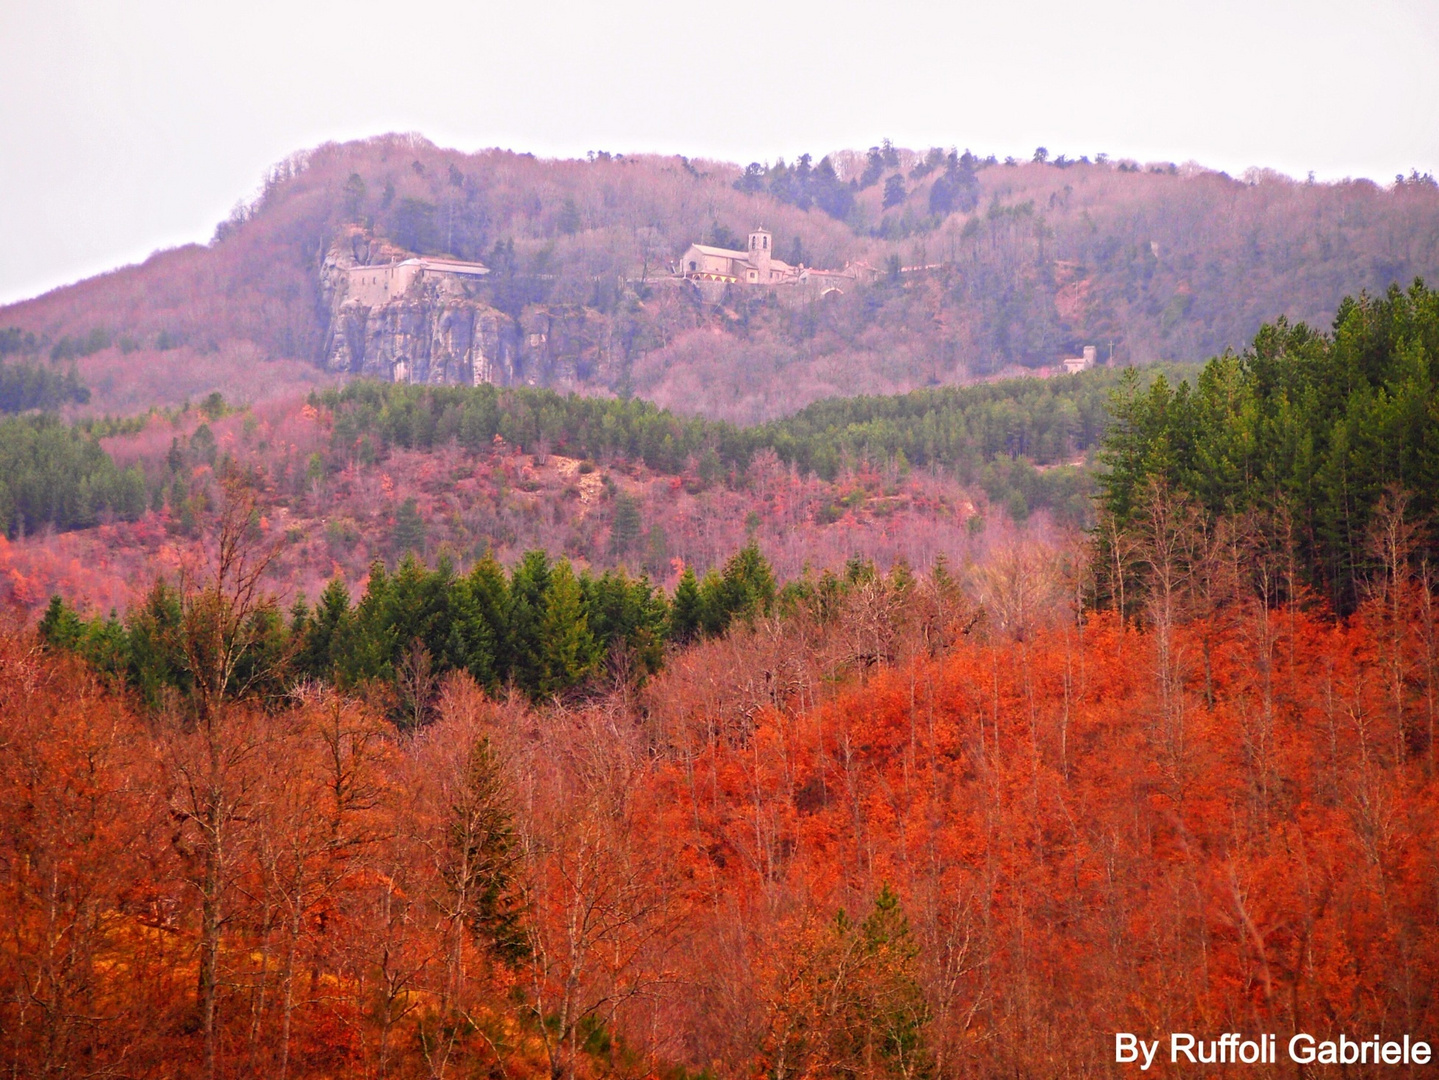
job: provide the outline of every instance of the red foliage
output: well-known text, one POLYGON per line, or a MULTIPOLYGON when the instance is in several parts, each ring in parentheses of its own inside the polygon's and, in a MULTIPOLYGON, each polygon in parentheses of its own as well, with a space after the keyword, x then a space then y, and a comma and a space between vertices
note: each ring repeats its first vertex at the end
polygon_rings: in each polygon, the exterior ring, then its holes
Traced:
MULTIPOLYGON (((678 1065, 726 1076, 827 1074, 837 1044, 793 1037, 835 1023, 837 993, 850 1009, 917 987, 915 1058, 940 1077, 1099 1074, 1111 1067, 1114 1031, 1167 1031, 1429 1036, 1439 1018, 1439 816, 1433 604, 1407 585, 1340 625, 1322 613, 1238 606, 1160 632, 1122 627, 1111 617, 975 623, 972 608, 926 607, 938 587, 928 577, 894 592, 856 590, 829 622, 760 622, 679 654, 637 699, 628 687, 574 709, 491 702, 463 677, 450 677, 431 728, 398 735, 361 704, 310 690, 270 714, 236 705, 205 729, 171 709, 143 717, 128 699, 14 630, 0 636, 0 1015, 4 1067, 19 1076, 88 1069, 138 1076, 200 1075, 204 1059, 196 984, 207 894, 220 903, 216 1075, 637 1076, 678 1065), (498 962, 457 898, 473 823, 493 828, 486 806, 505 806, 528 954, 511 968, 498 962), (841 946, 887 883, 897 894, 917 950, 859 962, 841 946), (214 839, 196 808, 223 804, 224 857, 204 863, 214 839), (897 646, 855 645, 893 631, 897 646)), ((1009 573, 1034 572, 1020 554, 998 554, 988 589, 1009 573)), ((864 1076, 901 1075, 875 1056, 864 1076)))

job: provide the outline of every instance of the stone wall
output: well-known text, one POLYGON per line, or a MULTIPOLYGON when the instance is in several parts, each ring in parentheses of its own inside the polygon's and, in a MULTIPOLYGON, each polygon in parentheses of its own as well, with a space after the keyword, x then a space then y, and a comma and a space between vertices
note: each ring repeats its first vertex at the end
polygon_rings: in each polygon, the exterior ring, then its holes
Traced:
POLYGON ((327 254, 321 269, 322 294, 330 311, 322 361, 328 370, 393 381, 435 384, 508 384, 523 381, 517 330, 512 320, 480 299, 474 282, 456 275, 429 273, 416 275, 404 290, 383 303, 374 303, 375 296, 353 296, 349 278, 356 263, 353 237, 342 236, 327 254))

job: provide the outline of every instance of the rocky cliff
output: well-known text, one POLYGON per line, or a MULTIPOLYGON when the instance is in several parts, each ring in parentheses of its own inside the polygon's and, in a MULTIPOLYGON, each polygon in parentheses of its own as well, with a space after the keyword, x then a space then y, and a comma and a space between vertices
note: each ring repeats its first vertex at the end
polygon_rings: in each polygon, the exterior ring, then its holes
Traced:
POLYGON ((518 368, 518 334, 513 320, 478 297, 475 283, 458 274, 416 273, 388 298, 378 300, 372 295, 356 295, 352 272, 358 267, 395 265, 407 254, 374 241, 354 230, 339 237, 328 251, 321 268, 321 289, 330 316, 322 355, 327 369, 398 382, 441 384, 508 384, 524 381, 518 368))

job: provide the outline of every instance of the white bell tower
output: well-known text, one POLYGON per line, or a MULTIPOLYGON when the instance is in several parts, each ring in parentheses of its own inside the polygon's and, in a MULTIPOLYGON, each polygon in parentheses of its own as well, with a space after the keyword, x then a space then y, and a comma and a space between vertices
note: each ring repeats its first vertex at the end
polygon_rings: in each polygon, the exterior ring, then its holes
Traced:
POLYGON ((748 240, 748 255, 750 264, 760 270, 763 276, 763 280, 767 281, 769 276, 769 266, 772 255, 772 235, 761 226, 750 232, 748 240))

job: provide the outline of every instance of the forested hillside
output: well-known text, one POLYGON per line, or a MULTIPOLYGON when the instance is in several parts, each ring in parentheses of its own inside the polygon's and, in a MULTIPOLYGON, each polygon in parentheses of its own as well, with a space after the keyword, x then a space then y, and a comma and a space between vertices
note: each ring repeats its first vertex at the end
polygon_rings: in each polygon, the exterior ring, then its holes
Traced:
POLYGON ((262 527, 284 541, 267 573, 273 590, 315 597, 336 577, 358 588, 378 562, 392 571, 409 551, 430 562, 445 557, 461 574, 490 554, 509 567, 536 549, 598 573, 621 569, 673 588, 685 568, 702 577, 751 541, 760 543, 785 578, 840 567, 853 558, 927 565, 939 554, 982 549, 1011 522, 1075 529, 1089 520, 1092 481, 1086 467, 1105 428, 1107 399, 1120 376, 1103 370, 1068 377, 920 391, 905 396, 819 403, 788 419, 750 428, 674 414, 644 402, 587 397, 531 388, 434 388, 360 382, 305 398, 236 409, 214 394, 198 406, 67 426, 51 418, 16 418, 0 426, 0 521, 12 543, 0 546, 0 596, 35 612, 57 591, 83 607, 127 609, 140 601, 157 571, 174 575, 199 553, 228 476, 240 475, 257 490, 262 527))
POLYGON ((1210 360, 1195 381, 1173 384, 1161 375, 1145 388, 1129 375, 1117 397, 1101 483, 1103 514, 1096 565, 1103 593, 1121 607, 1140 601, 1147 591, 1214 574, 1226 551, 1243 553, 1276 597, 1313 591, 1344 615, 1364 600, 1374 574, 1394 576, 1406 562, 1430 576, 1439 545, 1436 498, 1439 483, 1439 295, 1418 283, 1378 298, 1345 298, 1330 334, 1282 321, 1261 330, 1251 350, 1210 360))
MULTIPOLYGON (((1345 307, 1334 337, 1268 328, 1252 352, 1216 361, 1193 390, 1130 386, 1103 451, 1113 463, 1098 541, 1011 537, 957 566, 941 558, 880 569, 860 558, 833 574, 778 574, 757 546, 665 592, 619 572, 599 576, 535 552, 508 565, 376 567, 358 598, 338 586, 286 612, 267 574, 286 542, 262 511, 282 477, 237 456, 190 513, 204 552, 123 619, 86 618, 57 601, 42 622, 0 629, 0 992, 0 1062, 12 1075, 509 1077, 587 1080, 846 1076, 897 1080, 1106 1074, 1118 1031, 1236 1033, 1431 1039, 1439 1021, 1439 814, 1435 730, 1439 683, 1432 526, 1406 448, 1429 445, 1437 424, 1433 296, 1421 289, 1345 307), (1260 502, 1292 472, 1258 467, 1217 475, 1221 499, 1201 485, 1254 423, 1300 408, 1333 421, 1307 462, 1338 461, 1363 487, 1337 560, 1307 562, 1303 533, 1260 502), (1410 424, 1387 464, 1339 454, 1343 431, 1379 417, 1410 424), (1347 566, 1356 602, 1339 612, 1309 579, 1347 566), (1114 551, 1127 586, 1102 588, 1114 551)), ((354 454, 422 454, 453 468, 468 425, 503 398, 353 389, 354 454), (393 448, 402 436, 420 445, 425 419, 458 425, 449 451, 393 448)), ((540 395, 521 416, 567 415, 599 449, 658 419, 540 395)), ((324 448, 346 414, 344 393, 265 437, 324 448)), ((194 457, 241 446, 197 429, 173 448, 175 477, 205 478, 194 457)), ((814 409, 812 428, 900 415, 909 405, 874 402, 814 409)), ((1330 490, 1320 483, 1287 488, 1289 521, 1320 521, 1330 490)), ((756 483, 782 494, 772 445, 750 460, 756 483)))
POLYGON ((1089 343, 1114 362, 1193 361, 1248 343, 1265 319, 1328 325, 1337 297, 1439 274, 1439 187, 1418 174, 1383 188, 1368 181, 1305 184, 1258 170, 1237 178, 1199 168, 1035 154, 1032 161, 1002 161, 940 148, 921 152, 890 148, 750 166, 596 152, 589 160, 548 161, 499 149, 463 155, 412 137, 391 136, 300 153, 273 170, 260 194, 219 227, 212 244, 159 253, 147 262, 0 311, 0 322, 26 362, 76 363, 96 411, 129 411, 221 391, 228 399, 257 401, 323 380, 317 365, 329 314, 320 298, 319 261, 344 228, 357 224, 405 250, 483 260, 493 267, 483 299, 526 327, 565 326, 542 378, 557 388, 638 396, 680 410, 751 424, 784 415, 823 397, 890 393, 1052 365, 1089 343), (825 302, 782 303, 774 292, 736 289, 715 305, 665 283, 667 268, 693 240, 731 245, 761 222, 774 232, 778 255, 816 267, 865 264, 875 270, 825 302))

